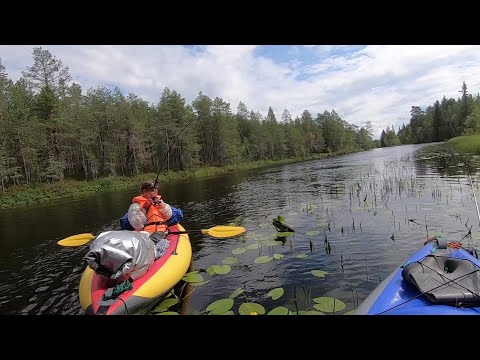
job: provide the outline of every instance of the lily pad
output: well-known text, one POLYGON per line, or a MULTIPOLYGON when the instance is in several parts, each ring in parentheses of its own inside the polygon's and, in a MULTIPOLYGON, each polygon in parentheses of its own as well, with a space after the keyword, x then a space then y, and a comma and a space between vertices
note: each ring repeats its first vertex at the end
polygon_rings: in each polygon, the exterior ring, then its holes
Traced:
POLYGON ((301 253, 294 256, 296 258, 302 259, 308 257, 308 254, 301 253))
POLYGON ((226 298, 228 299, 223 299, 217 300, 212 303, 207 307, 206 311, 210 313, 212 315, 224 313, 228 311, 232 308, 234 304, 234 300, 230 298, 226 298))
POLYGON ((328 221, 324 219, 317 219, 316 223, 320 226, 326 226, 328 223, 328 221))
POLYGON ((233 299, 244 292, 244 289, 242 288, 238 288, 228 297, 233 299))
POLYGON ((270 311, 267 315, 288 315, 290 311, 289 310, 288 308, 282 306, 278 306, 270 311))
POLYGON ((190 283, 194 283, 203 282, 204 280, 203 276, 195 271, 196 272, 191 272, 184 275, 182 279, 183 280, 186 282, 190 283))
POLYGON ((172 306, 178 303, 178 299, 174 298, 170 298, 162 301, 154 310, 156 312, 163 312, 167 310, 172 306))
POLYGON ((273 289, 266 294, 271 297, 272 297, 272 300, 276 300, 282 296, 283 296, 284 292, 284 289, 282 288, 277 288, 273 289))
POLYGON ((216 274, 222 275, 225 274, 229 273, 231 271, 231 267, 228 265, 217 265, 214 270, 216 274))
POLYGON ((201 286, 210 282, 212 280, 208 280, 206 281, 191 283, 189 284, 196 287, 201 286))
POLYGON ((223 313, 217 314, 215 315, 235 315, 235 313, 231 310, 227 311, 223 313))
POLYGON ((232 253, 235 255, 238 255, 246 252, 247 250, 246 248, 242 247, 238 248, 237 248, 233 250, 232 249, 232 253))
POLYGON ((239 313, 242 315, 250 315, 251 313, 255 313, 259 315, 261 315, 265 314, 265 309, 262 305, 255 303, 242 303, 239 308, 239 313))
POLYGON ((224 264, 227 265, 232 265, 237 263, 240 261, 237 258, 233 257, 228 257, 222 260, 223 265, 224 264))
MULTIPOLYGON (((300 310, 298 313, 298 315, 326 315, 320 311, 311 310, 307 311, 303 310, 300 310)), ((292 313, 295 315, 296 315, 296 313, 292 313)), ((290 314, 292 314, 291 312, 290 314)))
POLYGON ((285 257, 285 255, 281 254, 273 254, 273 258, 278 260, 281 259, 285 257))
POLYGON ((337 312, 342 310, 346 308, 346 304, 340 300, 330 297, 318 297, 313 299, 317 304, 313 306, 316 309, 325 312, 337 312))
POLYGON ((352 310, 346 312, 342 315, 352 315, 354 311, 353 308, 352 310))
POLYGON ((305 234, 308 236, 315 236, 320 234, 320 231, 310 231, 305 234))
POLYGON ((254 262, 258 264, 262 264, 267 263, 273 260, 273 257, 269 256, 261 256, 257 258, 256 258, 254 262))
POLYGON ((275 234, 277 238, 280 237, 286 237, 294 235, 294 233, 292 232, 279 232, 275 234))
POLYGON ((215 268, 219 265, 213 265, 209 266, 206 270, 206 272, 210 275, 216 274, 215 273, 215 268))
POLYGON ((312 275, 313 275, 317 277, 325 277, 325 274, 329 273, 328 272, 320 270, 313 270, 311 271, 312 275))
POLYGON ((262 245, 259 243, 254 243, 249 245, 248 244, 247 249, 252 250, 257 249, 262 245))
POLYGON ((180 315, 179 313, 171 311, 166 311, 168 312, 162 312, 154 315, 180 315))

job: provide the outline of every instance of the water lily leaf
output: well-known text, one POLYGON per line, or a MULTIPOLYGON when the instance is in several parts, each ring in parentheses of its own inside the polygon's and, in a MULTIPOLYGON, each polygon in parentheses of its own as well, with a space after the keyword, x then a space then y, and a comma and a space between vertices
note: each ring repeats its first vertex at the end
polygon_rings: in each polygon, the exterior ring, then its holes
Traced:
POLYGON ((215 273, 215 268, 219 265, 213 265, 209 266, 206 270, 206 272, 210 275, 216 274, 215 273))
POLYGON ((168 312, 162 312, 154 315, 180 315, 179 313, 171 311, 166 311, 168 312))
POLYGON ((294 235, 294 233, 292 232, 279 232, 275 234, 277 238, 280 237, 286 237, 294 235))
POLYGON ((276 300, 282 296, 283 296, 284 292, 284 289, 282 288, 277 288, 273 289, 266 294, 271 297, 272 297, 272 300, 276 300))
POLYGON ((204 281, 204 279, 202 275, 197 273, 198 272, 192 272, 184 275, 182 279, 183 280, 186 282, 191 283, 196 283, 204 281))
POLYGON ((280 216, 276 216, 278 217, 271 220, 273 221, 274 220, 280 221, 279 222, 283 223, 285 222, 285 218, 283 216, 279 215, 280 216))
POLYGON ((174 298, 169 298, 164 300, 153 310, 156 312, 162 312, 167 310, 172 306, 178 303, 178 299, 174 298))
POLYGON ((337 312, 342 310, 346 308, 346 304, 340 300, 330 297, 318 297, 313 299, 317 304, 313 306, 316 309, 325 312, 333 312, 333 311, 337 312))
POLYGON ((273 257, 269 256, 261 256, 257 258, 256 258, 254 262, 258 264, 262 264, 270 262, 272 259, 273 261, 273 257))
POLYGON ((273 258, 278 260, 281 259, 285 257, 285 255, 281 254, 273 254, 273 258))
POLYGON ((267 315, 288 315, 289 313, 289 309, 285 307, 281 306, 278 306, 270 311, 267 315))
POLYGON ((228 257, 222 260, 223 265, 224 264, 227 265, 232 265, 237 263, 240 261, 237 258, 233 257, 228 257))
POLYGON ((296 255, 295 254, 295 258, 303 259, 304 258, 308 257, 308 254, 301 253, 296 255))
POLYGON ((239 308, 239 313, 242 315, 250 315, 251 313, 255 313, 259 315, 261 315, 265 314, 265 309, 262 305, 255 303, 242 303, 239 308))
POLYGON ((242 288, 238 288, 228 297, 233 299, 244 292, 244 289, 242 288))
POLYGON ((216 274, 220 274, 221 275, 229 273, 231 271, 231 267, 228 265, 217 265, 214 270, 216 274))
POLYGON ((317 219, 317 221, 316 221, 319 226, 326 226, 328 223, 328 221, 324 219, 317 219))
POLYGON ((312 275, 313 275, 317 277, 325 277, 325 274, 329 273, 328 272, 320 270, 313 270, 311 271, 312 275))
POLYGON ((218 314, 224 313, 228 311, 232 308, 234 304, 234 300, 229 298, 225 299, 216 300, 207 307, 206 311, 213 315, 218 314))
POLYGON ((217 314, 215 315, 235 315, 235 313, 231 310, 228 311, 223 313, 217 314))
POLYGON ((252 250, 257 249, 262 245, 259 243, 253 243, 255 244, 251 244, 247 246, 247 249, 252 250))
POLYGON ((195 286, 195 287, 203 285, 208 283, 212 280, 208 280, 206 281, 198 282, 190 283, 190 285, 195 286))
POLYGON ((241 248, 237 248, 233 250, 232 249, 232 253, 235 255, 241 254, 247 251, 247 249, 243 247, 239 247, 241 248))
MULTIPOLYGON (((298 315, 326 315, 320 311, 310 310, 308 311, 303 310, 299 311, 298 315)), ((296 313, 295 314, 296 316, 296 313)))
POLYGON ((354 311, 354 309, 351 310, 346 312, 342 315, 352 315, 354 311))
POLYGON ((305 234, 308 236, 315 236, 320 234, 320 231, 310 231, 305 234))

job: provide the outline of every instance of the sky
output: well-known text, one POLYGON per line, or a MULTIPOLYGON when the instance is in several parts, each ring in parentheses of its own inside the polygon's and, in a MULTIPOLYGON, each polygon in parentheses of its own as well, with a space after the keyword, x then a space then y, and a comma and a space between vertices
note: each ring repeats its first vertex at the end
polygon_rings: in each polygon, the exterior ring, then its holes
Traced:
POLYGON ((41 46, 68 66, 74 82, 80 84, 85 95, 88 89, 103 86, 111 88, 118 87, 124 94, 133 93, 149 103, 157 104, 165 87, 176 91, 190 104, 201 92, 213 99, 218 96, 230 104, 231 111, 236 114, 238 105, 241 100, 249 111, 260 112, 265 116, 271 106, 279 122, 284 109, 288 109, 293 119, 307 109, 314 118, 318 113, 335 110, 343 120, 361 127, 369 120, 372 124, 376 140, 387 126, 398 128, 409 123, 411 106, 419 106, 423 109, 444 97, 458 99, 463 82, 467 84, 468 92, 476 96, 480 91, 480 45, 310 45, 188 45, 0 45, 0 57, 10 79, 19 80, 22 71, 33 64, 33 48, 41 46))

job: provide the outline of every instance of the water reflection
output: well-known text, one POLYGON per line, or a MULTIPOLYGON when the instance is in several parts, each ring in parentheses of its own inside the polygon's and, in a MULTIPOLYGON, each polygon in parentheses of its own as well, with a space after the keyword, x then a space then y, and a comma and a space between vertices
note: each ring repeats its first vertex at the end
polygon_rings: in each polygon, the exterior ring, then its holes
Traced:
MULTIPOLYGON (((462 158, 452 153, 438 150, 425 152, 425 145, 410 145, 280 166, 259 170, 252 170, 171 184, 160 182, 160 191, 167 202, 182 209, 185 216, 183 224, 187 229, 202 229, 225 223, 247 227, 247 233, 237 238, 219 239, 191 233, 194 266, 208 282, 203 285, 184 288, 182 294, 189 294, 181 311, 185 314, 203 314, 208 305, 217 300, 228 297, 237 289, 244 289, 236 298, 232 310, 236 315, 244 303, 259 303, 267 312, 280 305, 292 311, 318 311, 320 298, 332 297, 344 303, 346 308, 335 313, 342 314, 352 310, 397 266, 422 244, 428 234, 441 233, 454 240, 462 239, 471 225, 473 238, 464 240, 473 243, 479 231, 475 204, 467 174, 471 171, 474 188, 478 190, 477 172, 480 165, 478 157, 462 158), (279 215, 284 216, 287 223, 296 230, 292 236, 278 236, 271 220, 279 215), (227 258, 239 261, 229 264, 230 270, 227 274, 208 274, 207 269, 213 265, 224 265, 227 258), (280 298, 274 299, 267 294, 276 287, 285 290, 280 298)), ((93 198, 59 201, 54 204, 0 212, 0 313, 25 314, 81 314, 77 293, 79 280, 85 265, 81 260, 89 247, 63 248, 55 244, 59 239, 76 233, 95 232, 116 227, 138 189, 99 195, 93 198)))

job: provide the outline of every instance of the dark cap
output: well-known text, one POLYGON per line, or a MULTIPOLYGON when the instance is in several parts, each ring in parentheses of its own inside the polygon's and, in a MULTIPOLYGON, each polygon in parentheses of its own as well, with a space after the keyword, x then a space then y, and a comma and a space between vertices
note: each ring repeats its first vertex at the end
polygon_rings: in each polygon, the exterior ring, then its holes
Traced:
POLYGON ((149 181, 150 182, 146 182, 142 183, 141 188, 141 190, 142 192, 147 189, 153 189, 154 187, 154 183, 149 181))

